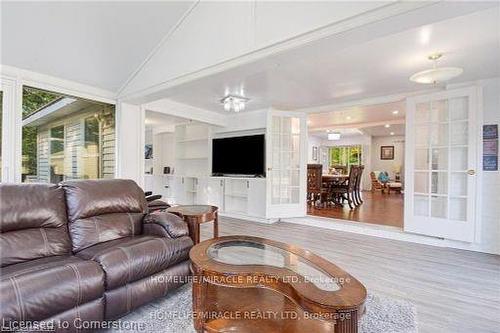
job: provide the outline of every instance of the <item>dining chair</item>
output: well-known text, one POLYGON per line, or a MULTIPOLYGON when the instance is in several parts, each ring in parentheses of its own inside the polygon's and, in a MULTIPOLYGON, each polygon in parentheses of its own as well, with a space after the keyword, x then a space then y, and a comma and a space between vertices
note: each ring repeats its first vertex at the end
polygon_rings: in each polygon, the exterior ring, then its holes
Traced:
POLYGON ((361 195, 361 187, 362 177, 364 169, 364 165, 360 165, 358 169, 356 181, 355 188, 354 196, 356 205, 358 206, 362 204, 363 202, 361 195))
POLYGON ((322 164, 307 164, 307 202, 309 205, 312 201, 313 205, 317 199, 318 195, 320 196, 322 191, 322 164))
POLYGON ((356 183, 357 176, 359 172, 359 166, 351 166, 350 168, 349 177, 347 183, 345 184, 334 185, 331 190, 333 194, 335 194, 340 198, 339 203, 342 198, 347 199, 350 209, 354 209, 353 204, 356 205, 355 197, 356 183))

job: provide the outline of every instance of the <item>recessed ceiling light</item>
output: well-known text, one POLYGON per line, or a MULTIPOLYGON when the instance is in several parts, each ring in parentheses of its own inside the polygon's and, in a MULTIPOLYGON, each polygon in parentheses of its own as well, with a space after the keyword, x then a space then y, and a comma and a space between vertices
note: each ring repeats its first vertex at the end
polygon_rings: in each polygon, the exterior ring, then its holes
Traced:
POLYGON ((328 136, 328 140, 332 141, 336 140, 340 140, 341 136, 341 134, 337 132, 333 133, 329 133, 328 136))
POLYGON ((347 120, 351 120, 352 119, 351 116, 347 116, 346 118, 347 120))
POLYGON ((393 112, 392 110, 392 114, 396 115, 400 112, 398 110, 394 110, 393 112))
POLYGON ((394 132, 390 132, 391 137, 392 136, 396 134, 394 132))
POLYGON ((384 127, 386 128, 388 128, 392 125, 388 124, 385 124, 384 127))

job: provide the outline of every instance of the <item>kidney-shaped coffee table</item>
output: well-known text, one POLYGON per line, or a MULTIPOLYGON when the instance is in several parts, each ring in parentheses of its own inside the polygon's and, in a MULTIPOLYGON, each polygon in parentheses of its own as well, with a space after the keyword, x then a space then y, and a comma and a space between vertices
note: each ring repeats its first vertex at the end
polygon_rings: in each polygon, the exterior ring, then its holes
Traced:
POLYGON ((262 238, 243 236, 225 236, 204 241, 191 249, 190 254, 194 274, 193 293, 193 305, 194 325, 197 332, 358 332, 358 320, 364 312, 364 303, 367 295, 365 287, 356 279, 332 263, 302 248, 262 238))

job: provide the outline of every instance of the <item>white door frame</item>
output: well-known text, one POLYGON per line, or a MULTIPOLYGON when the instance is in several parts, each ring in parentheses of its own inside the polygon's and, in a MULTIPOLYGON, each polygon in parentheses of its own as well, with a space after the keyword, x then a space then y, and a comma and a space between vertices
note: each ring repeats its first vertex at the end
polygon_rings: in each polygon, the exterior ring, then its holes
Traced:
POLYGON ((266 202, 267 200, 266 217, 269 218, 299 217, 306 216, 307 202, 306 204, 307 184, 307 170, 306 166, 307 162, 307 115, 302 112, 282 111, 270 109, 267 116, 266 149, 266 177, 267 185, 266 202), (272 160, 272 119, 273 115, 300 118, 300 138, 299 179, 299 204, 272 204, 272 177, 270 173, 273 169, 272 160))
POLYGON ((479 189, 482 165, 480 156, 481 134, 480 126, 481 122, 480 116, 482 113, 480 100, 481 94, 480 88, 476 87, 465 88, 449 90, 407 98, 406 112, 405 177, 405 196, 404 231, 413 232, 437 237, 453 239, 470 242, 477 241, 480 227, 479 206, 480 200, 480 193, 479 189), (413 153, 415 149, 415 107, 417 103, 438 100, 448 99, 463 96, 468 96, 468 118, 469 124, 468 131, 468 163, 467 170, 475 170, 475 175, 467 178, 468 193, 467 212, 467 222, 471 224, 464 224, 462 228, 454 228, 461 222, 454 222, 448 219, 440 219, 439 224, 430 224, 430 218, 419 217, 417 221, 414 217, 414 197, 414 169, 415 157, 413 153))

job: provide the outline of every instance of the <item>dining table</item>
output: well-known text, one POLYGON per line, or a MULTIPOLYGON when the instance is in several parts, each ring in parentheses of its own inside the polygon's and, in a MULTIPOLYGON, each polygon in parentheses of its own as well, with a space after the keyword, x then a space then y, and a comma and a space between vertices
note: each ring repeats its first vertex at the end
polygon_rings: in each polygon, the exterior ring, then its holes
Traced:
MULTIPOLYGON (((322 180, 323 186, 327 188, 329 193, 331 190, 331 188, 337 185, 341 185, 346 183, 349 178, 349 175, 341 174, 336 175, 334 174, 323 174, 322 176, 322 180)), ((342 206, 342 201, 340 197, 334 197, 331 195, 329 195, 330 199, 328 201, 333 204, 336 205, 342 206)))
POLYGON ((345 181, 349 179, 349 175, 341 175, 327 174, 323 174, 322 177, 322 181, 328 183, 340 184, 345 182, 345 181))

